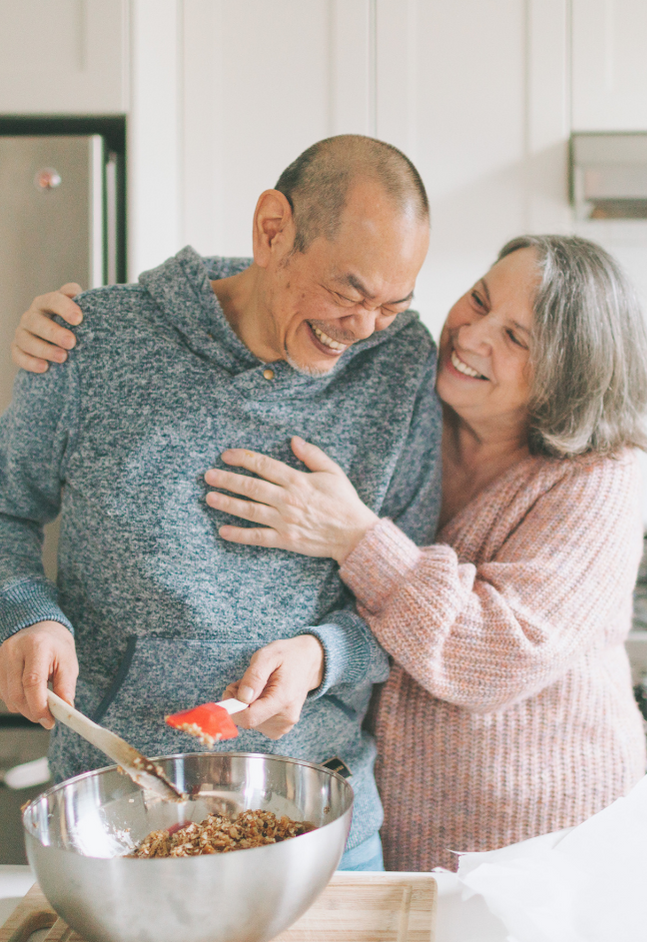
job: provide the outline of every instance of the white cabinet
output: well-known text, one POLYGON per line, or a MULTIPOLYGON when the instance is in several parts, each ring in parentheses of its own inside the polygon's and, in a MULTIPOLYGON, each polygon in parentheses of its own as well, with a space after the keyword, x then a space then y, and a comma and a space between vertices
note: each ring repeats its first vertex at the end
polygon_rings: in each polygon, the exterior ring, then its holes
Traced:
POLYGON ((128 54, 127 50, 128 0, 0 0, 0 113, 27 114, 112 114, 125 112, 128 107, 128 54))
POLYGON ((401 147, 417 164, 429 192, 432 221, 430 253, 417 287, 416 301, 426 322, 437 336, 449 307, 491 263, 506 240, 525 231, 565 230, 572 221, 567 195, 568 107, 568 70, 567 66, 568 0, 462 0, 450 4, 442 0, 377 0, 377 135, 401 147))
POLYGON ((311 143, 329 134, 329 42, 328 3, 324 0, 272 0, 245 0, 241 2, 192 2, 185 8, 184 139, 186 225, 198 249, 226 247, 231 254, 249 253, 251 234, 251 221, 257 195, 273 186, 283 167, 311 143))
POLYGON ((442 0, 379 0, 377 7, 377 135, 403 148, 417 165, 428 189, 432 220, 430 253, 416 290, 416 303, 436 335, 450 306, 493 261, 498 249, 506 240, 526 228, 525 167, 527 105, 525 91, 524 5, 516 0, 463 0, 459 3, 447 3, 442 0))
POLYGON ((370 132, 371 67, 370 62, 370 0, 190 0, 132 0, 132 106, 129 120, 130 278, 188 243, 205 254, 248 255, 251 251, 251 223, 256 200, 262 191, 273 186, 284 167, 315 140, 344 131, 370 132))
POLYGON ((572 101, 573 131, 647 131, 647 3, 643 0, 572 0, 572 52, 573 74, 572 101))
POLYGON ((325 136, 348 131, 371 133, 371 83, 370 0, 239 0, 189 0, 184 4, 183 25, 183 224, 186 237, 199 251, 244 254, 250 253, 252 215, 258 194, 274 185, 282 170, 306 147, 325 136))

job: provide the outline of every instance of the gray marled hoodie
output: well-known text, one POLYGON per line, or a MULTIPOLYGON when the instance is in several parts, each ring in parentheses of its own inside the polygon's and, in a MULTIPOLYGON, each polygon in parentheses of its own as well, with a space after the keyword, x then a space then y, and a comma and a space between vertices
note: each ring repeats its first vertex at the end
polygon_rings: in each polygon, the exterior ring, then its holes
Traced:
MULTIPOLYGON (((74 629, 80 666, 76 705, 151 756, 202 748, 164 725, 164 715, 221 696, 227 684, 241 676, 253 652, 268 642, 308 631, 320 638, 326 651, 325 682, 306 702, 298 726, 276 743, 255 731, 242 731, 237 741, 215 748, 281 753, 320 762, 339 755, 351 769, 356 805, 349 849, 371 836, 381 825, 381 808, 373 779, 374 745, 361 727, 373 684, 387 677, 387 658, 359 617, 332 561, 224 542, 216 532, 227 517, 205 504, 204 471, 220 464, 219 454, 227 447, 250 447, 296 466, 288 441, 294 433, 317 444, 344 468, 364 501, 378 514, 391 517, 419 543, 432 540, 438 510, 440 413, 434 394, 435 351, 430 337, 413 312, 401 313, 391 327, 348 349, 331 373, 317 379, 299 374, 283 361, 274 365, 275 379, 264 379, 262 363, 235 337, 208 282, 244 269, 249 260, 202 259, 190 247, 141 278, 138 285, 98 288, 79 297, 85 320, 77 330, 79 344, 66 363, 40 375, 20 373, 12 402, 0 423, 0 640, 37 621, 51 618, 74 629), (45 581, 41 562, 42 525, 62 510, 58 588, 45 581)), ((58 723, 52 739, 51 762, 58 779, 105 764, 105 757, 58 723)))

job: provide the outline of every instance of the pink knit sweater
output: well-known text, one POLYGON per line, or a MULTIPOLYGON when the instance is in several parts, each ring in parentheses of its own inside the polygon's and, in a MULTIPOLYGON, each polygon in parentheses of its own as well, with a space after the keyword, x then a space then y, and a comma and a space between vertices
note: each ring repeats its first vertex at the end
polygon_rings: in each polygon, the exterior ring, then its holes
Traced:
POLYGON ((439 533, 439 544, 420 550, 388 520, 382 520, 366 536, 344 563, 340 574, 359 600, 360 611, 396 663, 379 699, 376 721, 379 758, 377 773, 386 815, 383 833, 387 869, 428 870, 436 866, 456 869, 455 851, 487 850, 581 822, 628 791, 645 771, 645 739, 642 721, 632 695, 629 666, 623 643, 630 626, 632 595, 642 543, 638 468, 634 455, 625 453, 617 459, 588 457, 569 461, 527 457, 484 490, 439 533))

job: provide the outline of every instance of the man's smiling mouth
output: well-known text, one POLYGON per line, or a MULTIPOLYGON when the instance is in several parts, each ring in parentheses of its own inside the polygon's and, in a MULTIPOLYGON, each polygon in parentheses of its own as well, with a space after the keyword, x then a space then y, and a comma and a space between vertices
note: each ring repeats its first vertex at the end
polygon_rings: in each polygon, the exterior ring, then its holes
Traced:
POLYGON ((474 378, 477 378, 483 380, 487 378, 469 366, 460 359, 453 349, 450 357, 452 365, 456 370, 464 375, 474 378))
POLYGON ((342 353, 346 350, 349 345, 341 343, 328 336, 325 332, 308 321, 308 324, 316 337, 321 344, 330 349, 331 352, 342 353))

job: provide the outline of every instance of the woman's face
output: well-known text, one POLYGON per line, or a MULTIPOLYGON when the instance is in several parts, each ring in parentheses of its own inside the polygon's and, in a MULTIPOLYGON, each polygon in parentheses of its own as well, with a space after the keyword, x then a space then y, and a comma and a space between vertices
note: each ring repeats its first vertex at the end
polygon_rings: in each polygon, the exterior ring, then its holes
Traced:
POLYGON ((469 424, 525 429, 531 381, 530 354, 530 335, 533 319, 533 300, 539 281, 534 248, 523 248, 502 259, 455 304, 448 314, 440 339, 437 391, 441 399, 469 424))

